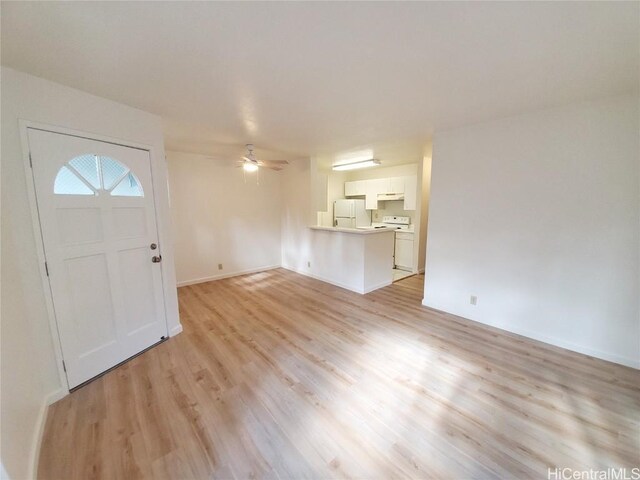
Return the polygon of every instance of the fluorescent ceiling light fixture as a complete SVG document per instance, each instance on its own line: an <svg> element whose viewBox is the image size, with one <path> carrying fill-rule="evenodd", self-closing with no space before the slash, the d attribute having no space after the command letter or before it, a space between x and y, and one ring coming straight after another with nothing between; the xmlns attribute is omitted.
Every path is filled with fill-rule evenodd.
<svg viewBox="0 0 640 480"><path fill-rule="evenodd" d="M372 159L366 159L368 160L363 160L355 162L341 164L332 166L332 169L336 171L341 171L352 170L371 167L377 166L381 164L380 160Z"/></svg>
<svg viewBox="0 0 640 480"><path fill-rule="evenodd" d="M258 170L258 165L252 163L246 162L243 165L243 167L244 171L249 172L254 172Z"/></svg>

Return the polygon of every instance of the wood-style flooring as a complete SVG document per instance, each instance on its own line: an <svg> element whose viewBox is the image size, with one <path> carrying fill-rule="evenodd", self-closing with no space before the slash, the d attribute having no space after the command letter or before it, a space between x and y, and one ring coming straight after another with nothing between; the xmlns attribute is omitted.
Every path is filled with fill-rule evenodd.
<svg viewBox="0 0 640 480"><path fill-rule="evenodd" d="M184 332L112 371L54 404L49 411L41 452L38 475L43 479L71 479L342 478L547 478L547 468L566 467L581 469L640 465L640 371L556 348L421 306L424 276L415 276L363 296L282 269L179 288L180 309Z"/></svg>

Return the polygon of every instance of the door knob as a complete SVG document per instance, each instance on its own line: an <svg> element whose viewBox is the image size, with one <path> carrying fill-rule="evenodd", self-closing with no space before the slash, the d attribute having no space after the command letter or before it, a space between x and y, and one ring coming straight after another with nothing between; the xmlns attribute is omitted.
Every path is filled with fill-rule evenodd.
<svg viewBox="0 0 640 480"><path fill-rule="evenodd" d="M153 256L151 260L153 264L154 263L160 263L162 260L161 254L160 256Z"/></svg>

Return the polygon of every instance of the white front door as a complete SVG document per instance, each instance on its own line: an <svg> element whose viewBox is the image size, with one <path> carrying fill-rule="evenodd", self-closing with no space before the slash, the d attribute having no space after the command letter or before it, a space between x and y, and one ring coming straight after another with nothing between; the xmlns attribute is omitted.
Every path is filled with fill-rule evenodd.
<svg viewBox="0 0 640 480"><path fill-rule="evenodd" d="M29 128L28 137L39 217L55 314L69 386L73 388L167 337L160 260L149 151L78 137Z"/></svg>

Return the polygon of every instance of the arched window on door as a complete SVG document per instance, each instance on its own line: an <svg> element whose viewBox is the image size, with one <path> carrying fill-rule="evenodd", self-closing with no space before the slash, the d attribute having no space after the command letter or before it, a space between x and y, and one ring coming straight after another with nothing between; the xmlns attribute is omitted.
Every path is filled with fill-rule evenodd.
<svg viewBox="0 0 640 480"><path fill-rule="evenodd" d="M116 160L109 157L90 154L86 154L74 158L60 168L56 176L54 184L54 193L64 195L98 195L103 192L108 192L111 196L144 197L143 190L137 177L125 166Z"/></svg>

